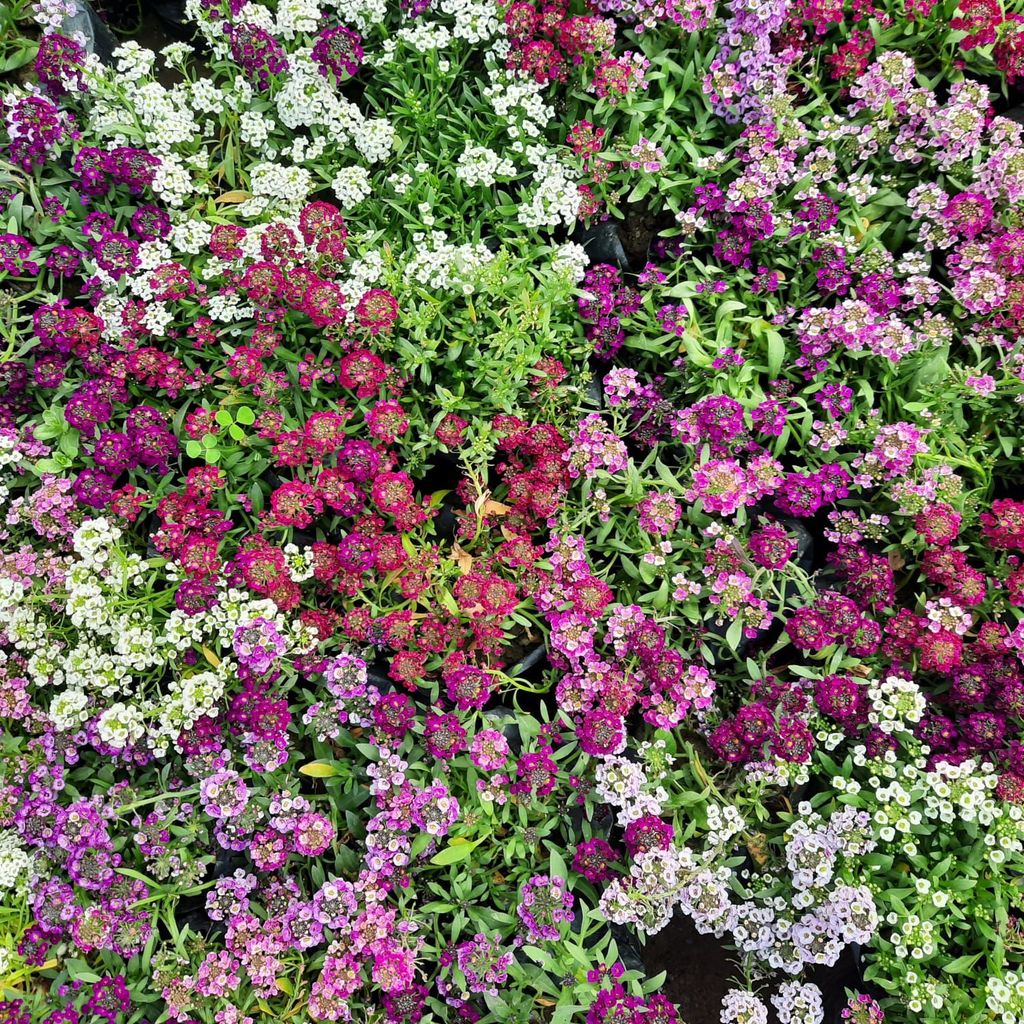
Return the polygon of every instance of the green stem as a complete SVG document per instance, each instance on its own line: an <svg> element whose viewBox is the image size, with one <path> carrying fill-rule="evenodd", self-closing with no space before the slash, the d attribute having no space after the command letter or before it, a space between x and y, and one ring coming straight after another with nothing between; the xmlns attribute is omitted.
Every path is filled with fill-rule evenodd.
<svg viewBox="0 0 1024 1024"><path fill-rule="evenodd" d="M139 807L151 805L163 801L168 801L194 795L198 795L199 787L198 786L170 793L162 793L155 796L142 799L118 807L117 812L118 816L122 815Z"/></svg>

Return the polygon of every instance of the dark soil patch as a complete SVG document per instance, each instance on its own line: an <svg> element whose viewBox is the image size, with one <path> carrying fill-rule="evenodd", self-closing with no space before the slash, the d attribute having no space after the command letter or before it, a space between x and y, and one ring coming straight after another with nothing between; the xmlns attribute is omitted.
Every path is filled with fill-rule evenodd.
<svg viewBox="0 0 1024 1024"><path fill-rule="evenodd" d="M661 991L679 1007L681 1019L688 1024L719 1024L722 999L733 984L735 969L729 953L713 936L701 935L688 918L677 915L666 928L648 940L643 952L644 961L650 975L666 970L667 976Z"/></svg>
<svg viewBox="0 0 1024 1024"><path fill-rule="evenodd" d="M666 980L660 990L679 1007L681 1020L688 1024L719 1024L722 999L731 988L744 986L731 952L712 936L699 934L690 919L678 913L666 928L648 941L643 951L644 964L650 976L666 971ZM823 999L824 1024L842 1024L841 1012L846 1003L846 991L861 991L880 997L884 994L863 981L860 947L848 945L835 966L813 968L804 979L819 986ZM780 975L759 993L766 1003L779 982L793 979ZM769 1007L769 1024L779 1024L773 1008Z"/></svg>

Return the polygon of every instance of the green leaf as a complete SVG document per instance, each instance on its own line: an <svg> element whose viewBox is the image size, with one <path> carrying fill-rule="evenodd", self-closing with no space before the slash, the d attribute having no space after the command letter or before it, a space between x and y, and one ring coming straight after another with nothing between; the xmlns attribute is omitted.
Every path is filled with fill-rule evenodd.
<svg viewBox="0 0 1024 1024"><path fill-rule="evenodd" d="M237 441L241 441L245 439L246 435L244 430L239 425L232 423L228 428L228 433L231 438Z"/></svg>
<svg viewBox="0 0 1024 1024"><path fill-rule="evenodd" d="M468 841L459 836L450 841L449 845L442 849L430 859L430 863L440 866L455 864L469 857L475 848L481 844L487 837L486 835L472 841Z"/></svg>
<svg viewBox="0 0 1024 1024"><path fill-rule="evenodd" d="M245 425L252 425L255 421L255 413L249 406L241 406L236 410L235 417L236 422Z"/></svg>
<svg viewBox="0 0 1024 1024"><path fill-rule="evenodd" d="M224 427L227 427L231 425L233 421L231 413L226 409L219 409L215 415L215 419L218 424Z"/></svg>
<svg viewBox="0 0 1024 1024"><path fill-rule="evenodd" d="M314 761L301 766L298 770L302 774L314 778L329 778L340 774L337 768L333 763L318 761Z"/></svg>
<svg viewBox="0 0 1024 1024"><path fill-rule="evenodd" d="M732 622L727 631L725 640L731 650L736 651L742 638L743 622L742 618L737 618Z"/></svg>
<svg viewBox="0 0 1024 1024"><path fill-rule="evenodd" d="M411 860L417 859L425 850L429 845L433 837L428 833L422 832L413 839L410 847L409 856Z"/></svg>
<svg viewBox="0 0 1024 1024"><path fill-rule="evenodd" d="M34 44L23 44L0 63L0 73L8 73L24 66L33 60L35 56L37 48Z"/></svg>
<svg viewBox="0 0 1024 1024"><path fill-rule="evenodd" d="M551 876L560 878L567 881L568 879L568 870L564 859L553 845L549 847L549 872Z"/></svg>
<svg viewBox="0 0 1024 1024"><path fill-rule="evenodd" d="M196 440L189 440L186 445L186 453L191 458L198 458L202 453L203 449L201 444Z"/></svg>
<svg viewBox="0 0 1024 1024"><path fill-rule="evenodd" d="M768 340L768 366L769 374L773 379L777 377L781 369L786 353L785 341L777 331L767 331L766 335Z"/></svg>
<svg viewBox="0 0 1024 1024"><path fill-rule="evenodd" d="M958 974L966 973L971 970L982 955L980 952L972 955L964 955L946 963L942 967L943 973Z"/></svg>
<svg viewBox="0 0 1024 1024"><path fill-rule="evenodd" d="M254 481L248 492L248 497L251 504L253 512L257 514L263 510L264 506L264 497L262 489L258 481Z"/></svg>
<svg viewBox="0 0 1024 1024"><path fill-rule="evenodd" d="M61 452L70 457L74 457L79 452L79 431L72 429L60 435L58 442L58 446Z"/></svg>

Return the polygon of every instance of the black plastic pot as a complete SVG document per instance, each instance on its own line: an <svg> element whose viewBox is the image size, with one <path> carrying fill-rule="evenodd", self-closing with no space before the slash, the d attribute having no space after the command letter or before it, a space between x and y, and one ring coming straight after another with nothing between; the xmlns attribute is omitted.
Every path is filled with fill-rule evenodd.
<svg viewBox="0 0 1024 1024"><path fill-rule="evenodd" d="M176 907L174 917L179 928L187 926L192 931L208 937L223 932L225 927L223 923L211 919L206 910L206 892L197 895L187 896L180 899ZM210 877L217 879L230 876L239 868L248 868L248 860L242 853L224 849L218 846L214 865Z"/></svg>
<svg viewBox="0 0 1024 1024"><path fill-rule="evenodd" d="M61 25L61 33L69 37L78 32L84 37L86 52L95 53L102 63L109 65L112 59L112 54L117 42L107 26L94 9L89 0L77 0L75 14L65 19Z"/></svg>
<svg viewBox="0 0 1024 1024"><path fill-rule="evenodd" d="M507 674L514 678L524 677L532 680L543 669L547 656L547 650L545 644L538 644L527 652L518 662L508 669Z"/></svg>
<svg viewBox="0 0 1024 1024"><path fill-rule="evenodd" d="M805 572L810 572L814 564L815 548L815 539L811 532L801 520L790 517L781 517L778 521L788 532L796 536L798 546L793 561Z"/></svg>
<svg viewBox="0 0 1024 1024"><path fill-rule="evenodd" d="M387 673L387 667L379 660L367 664L367 681L383 693L387 693L397 688L396 685Z"/></svg>
<svg viewBox="0 0 1024 1024"><path fill-rule="evenodd" d="M602 409L604 405L604 395L602 382L604 374L607 370L607 366L599 368L594 360L591 367L592 371L591 377L585 388L585 392L588 402L594 407L598 409Z"/></svg>
<svg viewBox="0 0 1024 1024"><path fill-rule="evenodd" d="M846 991L851 990L880 997L884 994L865 982L863 975L864 965L861 945L854 943L844 949L837 964L832 967L818 967L810 973L810 980L820 988L822 994L823 1008L822 1024L843 1024L842 1011L847 1004Z"/></svg>
<svg viewBox="0 0 1024 1024"><path fill-rule="evenodd" d="M571 240L583 246L592 263L612 264L622 270L629 269L629 260L619 234L619 225L617 221L607 220L586 229L579 227L570 236Z"/></svg>
<svg viewBox="0 0 1024 1024"><path fill-rule="evenodd" d="M140 6L143 13L154 15L163 31L173 40L185 41L190 39L194 33L193 27L186 18L184 0L140 0Z"/></svg>

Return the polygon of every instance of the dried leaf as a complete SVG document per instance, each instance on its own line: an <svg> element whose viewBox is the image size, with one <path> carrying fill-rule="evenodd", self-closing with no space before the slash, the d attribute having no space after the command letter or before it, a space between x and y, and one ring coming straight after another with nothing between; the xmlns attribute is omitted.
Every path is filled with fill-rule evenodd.
<svg viewBox="0 0 1024 1024"><path fill-rule="evenodd" d="M215 202L221 204L240 204L252 198L252 194L243 190L234 190L223 193L215 198Z"/></svg>
<svg viewBox="0 0 1024 1024"><path fill-rule="evenodd" d="M767 852L767 840L764 833L757 833L749 839L746 845L750 855L759 866L763 866L767 861L768 857Z"/></svg>
<svg viewBox="0 0 1024 1024"><path fill-rule="evenodd" d="M467 552L456 542L452 548L452 554L459 568L460 573L465 575L471 572L474 560L472 555Z"/></svg>
<svg viewBox="0 0 1024 1024"><path fill-rule="evenodd" d="M484 515L493 515L499 517L505 516L510 512L512 507L501 502L488 498L483 502L482 511Z"/></svg>

